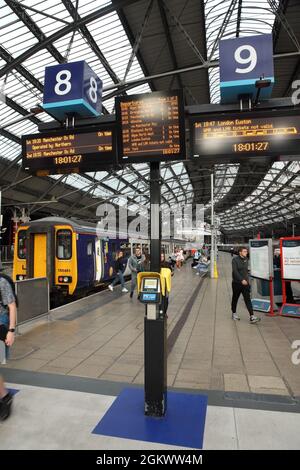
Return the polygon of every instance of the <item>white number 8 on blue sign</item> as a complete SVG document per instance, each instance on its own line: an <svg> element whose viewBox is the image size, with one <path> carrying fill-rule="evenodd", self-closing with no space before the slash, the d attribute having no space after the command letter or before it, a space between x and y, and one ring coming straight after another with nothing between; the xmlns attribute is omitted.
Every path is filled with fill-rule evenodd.
<svg viewBox="0 0 300 470"><path fill-rule="evenodd" d="M102 81L85 61L69 63L46 67L45 76L43 108L53 116L61 120L65 119L66 114L73 113L80 117L96 117L101 114L102 102Z"/></svg>

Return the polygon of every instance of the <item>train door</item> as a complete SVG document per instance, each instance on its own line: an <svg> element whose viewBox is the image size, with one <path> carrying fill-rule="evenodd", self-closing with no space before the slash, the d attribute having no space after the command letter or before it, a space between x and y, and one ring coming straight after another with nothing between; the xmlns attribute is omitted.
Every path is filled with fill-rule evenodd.
<svg viewBox="0 0 300 470"><path fill-rule="evenodd" d="M98 283L101 279L102 275L102 253L101 240L97 239L96 238L95 245L95 279Z"/></svg>
<svg viewBox="0 0 300 470"><path fill-rule="evenodd" d="M36 278L43 277L47 277L47 233L34 233L33 236L33 277Z"/></svg>
<svg viewBox="0 0 300 470"><path fill-rule="evenodd" d="M87 279L86 280L88 284L93 283L95 276L96 267L94 264L93 260L95 259L95 255L94 251L95 247L93 240L87 240L86 250L86 258L87 262L86 267L86 275Z"/></svg>

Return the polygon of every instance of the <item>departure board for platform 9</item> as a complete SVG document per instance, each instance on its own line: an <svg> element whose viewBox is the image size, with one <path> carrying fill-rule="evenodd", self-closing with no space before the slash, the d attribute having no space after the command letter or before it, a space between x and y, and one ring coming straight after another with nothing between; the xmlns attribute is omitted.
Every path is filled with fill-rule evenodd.
<svg viewBox="0 0 300 470"><path fill-rule="evenodd" d="M22 136L22 145L23 167L33 173L40 175L54 174L102 170L116 163L116 152L114 142L114 132L112 128L107 126L99 128L92 128L88 130L72 131L62 130L55 132L28 135Z"/></svg>
<svg viewBox="0 0 300 470"><path fill-rule="evenodd" d="M249 113L243 113L225 116L209 115L190 118L191 144L191 158L200 160L206 157L220 161L220 158L226 160L226 155L242 162L246 157L273 156L277 156L300 155L300 118L299 111L291 113L281 111L280 114L276 112L263 115L256 111Z"/></svg>
<svg viewBox="0 0 300 470"><path fill-rule="evenodd" d="M183 98L181 93L172 91L167 93L155 92L150 94L134 95L116 98L116 110L117 122L119 126L118 133L118 161L122 164L139 162L168 161L186 159L185 148L185 128Z"/></svg>

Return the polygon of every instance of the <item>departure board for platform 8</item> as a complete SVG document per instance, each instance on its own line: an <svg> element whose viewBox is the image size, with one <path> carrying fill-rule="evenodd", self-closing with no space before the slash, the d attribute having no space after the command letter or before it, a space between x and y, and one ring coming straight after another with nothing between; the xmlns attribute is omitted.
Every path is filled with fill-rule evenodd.
<svg viewBox="0 0 300 470"><path fill-rule="evenodd" d="M118 161L122 164L140 162L164 161L181 160L186 159L185 148L185 128L183 98L181 92L175 92L172 91L164 93L160 92L116 98L116 112L118 127Z"/></svg>
<svg viewBox="0 0 300 470"><path fill-rule="evenodd" d="M114 130L110 127L90 128L90 130L63 131L28 135L22 136L23 167L31 172L42 175L51 174L73 172L102 170L116 163L116 152L114 142Z"/></svg>
<svg viewBox="0 0 300 470"><path fill-rule="evenodd" d="M190 118L191 144L191 158L200 160L206 157L220 160L228 156L234 159L243 160L248 157L271 156L277 156L300 155L300 117L299 112L288 113L284 114L284 111L271 113L264 115L255 111L251 113L241 113L224 117L224 115L209 115Z"/></svg>

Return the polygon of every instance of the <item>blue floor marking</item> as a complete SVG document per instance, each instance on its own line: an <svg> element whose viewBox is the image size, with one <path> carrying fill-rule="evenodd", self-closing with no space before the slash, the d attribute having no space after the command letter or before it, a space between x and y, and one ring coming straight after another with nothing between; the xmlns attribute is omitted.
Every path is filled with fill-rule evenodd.
<svg viewBox="0 0 300 470"><path fill-rule="evenodd" d="M167 399L168 403L166 416L162 418L145 417L144 412L144 389L127 388L122 391L92 432L94 434L144 441L191 448L202 449L207 405L207 396L205 395L174 392L168 392Z"/></svg>

